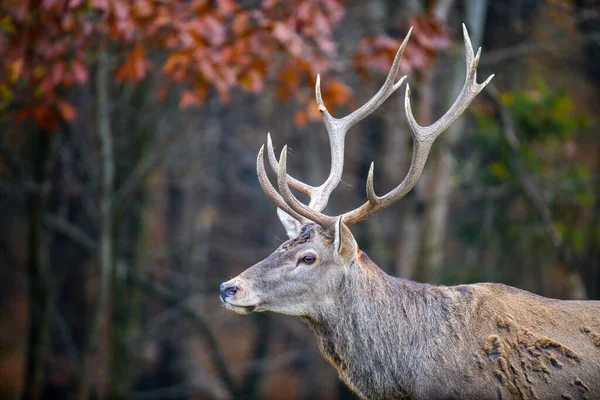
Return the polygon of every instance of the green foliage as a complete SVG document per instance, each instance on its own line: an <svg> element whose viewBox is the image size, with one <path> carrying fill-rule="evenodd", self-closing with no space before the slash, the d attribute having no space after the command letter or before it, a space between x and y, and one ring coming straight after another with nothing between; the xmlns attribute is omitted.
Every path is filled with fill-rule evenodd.
<svg viewBox="0 0 600 400"><path fill-rule="evenodd" d="M544 81L538 80L533 90L521 92L506 93L501 97L504 104L508 106L519 129L519 138L528 144L540 140L547 140L551 138L564 139L571 137L574 132L579 129L584 129L589 125L586 118L577 116L574 103L564 92L551 90Z"/></svg>
<svg viewBox="0 0 600 400"><path fill-rule="evenodd" d="M553 90L544 81L537 81L533 89L505 93L500 96L501 104L510 115L519 144L518 155L509 144L500 112L480 109L475 111L476 128L474 137L475 143L469 146L478 150L476 166L470 165L469 186L483 187L484 197L488 197L489 209L472 206L468 199L464 205L465 215L457 233L471 246L488 250L493 248L502 252L501 263L517 262L524 258L525 254L540 254L540 258L553 254L547 231L540 219L540 214L522 188L521 168L525 168L530 179L550 211L554 229L565 243L577 254L583 253L593 238L588 236L589 228L585 222L596 200L591 186L592 178L591 170L575 156L577 149L574 135L589 128L591 124L588 118L579 113L572 99L562 91ZM474 266L467 265L459 278L465 280ZM541 265L547 264L543 259L529 261ZM502 280L510 283L511 277L502 276ZM481 205L481 197L473 200ZM487 229L482 226L487 217Z"/></svg>
<svg viewBox="0 0 600 400"><path fill-rule="evenodd" d="M551 90L543 81L538 81L534 89L520 92L506 92L501 96L501 100L512 116L521 146L520 152L529 169L536 174L547 176L551 171L548 158L540 157L541 153L556 156L561 152L566 141L570 140L577 131L589 128L590 124L588 118L577 114L573 100L563 92ZM517 178L512 161L514 154L504 137L503 129L497 115L490 115L482 111L475 111L477 128L476 133L477 145L486 155L487 161L480 171L480 180L489 185L500 185ZM578 167L580 175L582 167ZM576 181L582 177L574 177Z"/></svg>

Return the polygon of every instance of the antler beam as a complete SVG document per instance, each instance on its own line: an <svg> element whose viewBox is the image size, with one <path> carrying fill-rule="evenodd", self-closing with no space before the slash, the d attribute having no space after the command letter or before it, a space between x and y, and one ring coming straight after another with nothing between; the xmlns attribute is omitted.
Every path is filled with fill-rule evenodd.
<svg viewBox="0 0 600 400"><path fill-rule="evenodd" d="M384 196L380 197L375 194L373 186L373 174L374 164L372 163L368 175L366 188L368 201L361 207L345 214L343 220L345 224L349 225L359 222L388 207L406 195L414 187L422 172L432 145L436 138L458 119L474 99L492 79L494 75L489 76L481 85L476 82L476 71L481 53L481 47L474 57L473 48L465 25L463 24L463 30L466 58L466 76L465 83L457 98L448 111L438 120L431 125L423 127L418 124L412 112L410 101L410 89L407 83L405 102L405 111L413 139L413 155L407 176L397 187Z"/></svg>
<svg viewBox="0 0 600 400"><path fill-rule="evenodd" d="M296 233L299 224L309 220L324 226L333 226L337 218L322 213L332 192L340 183L343 170L345 137L348 130L375 110L396 90L404 83L406 76L395 82L401 59L411 33L411 28L396 55L385 82L377 93L361 107L345 117L338 119L331 116L322 100L319 75L317 78L315 91L318 105L328 132L331 150L331 168L327 180L318 187L311 186L294 178L287 174L287 146L284 146L278 162L275 155L270 135L267 136L267 147L269 163L277 174L279 192L272 186L265 173L263 161L263 147L259 152L257 169L260 183L268 197L283 211L279 215L290 236ZM413 139L413 155L407 176L397 187L381 198L375 194L373 186L373 176L374 164L371 165L367 179L367 202L358 208L342 215L343 221L346 225L357 223L386 208L403 197L413 188L420 176L434 140L456 120L495 75L491 75L483 84L476 83L476 71L481 51L480 48L475 56L466 27L463 23L467 70L465 83L458 97L450 108L440 119L429 126L423 127L416 122L410 104L410 90L407 84L405 99L405 111ZM301 202L291 192L290 187L310 196L310 201L308 205ZM288 226L294 226L293 232L289 231Z"/></svg>

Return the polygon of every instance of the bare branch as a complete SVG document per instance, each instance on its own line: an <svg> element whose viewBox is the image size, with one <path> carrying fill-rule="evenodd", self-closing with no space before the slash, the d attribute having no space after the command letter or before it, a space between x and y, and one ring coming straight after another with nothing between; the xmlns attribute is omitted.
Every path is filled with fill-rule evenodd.
<svg viewBox="0 0 600 400"><path fill-rule="evenodd" d="M232 398L236 398L237 388L234 380L228 368L219 343L213 333L207 320L192 307L187 301L158 283L145 280L137 276L133 275L131 277L134 284L147 293L161 299L170 306L179 308L180 312L195 323L200 333L204 337L210 356L211 360L215 366L223 382L227 388Z"/></svg>
<svg viewBox="0 0 600 400"><path fill-rule="evenodd" d="M90 253L92 253L97 250L98 245L96 240L92 238L84 231L77 226L65 219L51 214L46 214L44 217L44 222L46 226L62 233L69 237L74 242L80 245Z"/></svg>

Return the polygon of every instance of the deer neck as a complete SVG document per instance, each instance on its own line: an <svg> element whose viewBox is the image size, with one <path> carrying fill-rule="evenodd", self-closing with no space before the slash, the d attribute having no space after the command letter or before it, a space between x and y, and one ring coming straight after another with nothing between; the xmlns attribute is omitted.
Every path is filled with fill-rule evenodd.
<svg viewBox="0 0 600 400"><path fill-rule="evenodd" d="M440 317L447 311L448 299L444 299L443 293L434 287L392 277L388 275L360 251L360 255L350 267L338 290L339 295L334 301L325 303L315 315L303 318L316 333L321 353L338 371L344 381L365 397L402 398L407 397L421 372L419 368L424 350L432 345L439 333L445 330L445 319Z"/></svg>

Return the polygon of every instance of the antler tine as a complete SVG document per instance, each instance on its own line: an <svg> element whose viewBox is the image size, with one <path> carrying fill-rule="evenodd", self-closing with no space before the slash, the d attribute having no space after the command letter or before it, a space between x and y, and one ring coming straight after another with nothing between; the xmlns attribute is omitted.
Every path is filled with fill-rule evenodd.
<svg viewBox="0 0 600 400"><path fill-rule="evenodd" d="M287 174L287 182L292 188L310 196L309 208L318 212L324 209L333 190L337 187L341 180L343 170L344 158L345 136L349 128L373 112L395 91L405 82L406 76L402 77L398 82L394 82L398 72L402 56L412 32L412 27L407 34L395 57L385 82L377 93L361 107L347 116L339 119L332 116L328 111L322 99L320 80L320 75L316 76L315 95L319 110L323 116L324 123L328 133L331 151L331 169L328 177L322 185L315 187L308 185ZM279 174L279 166L273 148L270 133L267 138L267 148L269 161L273 169Z"/></svg>
<svg viewBox="0 0 600 400"><path fill-rule="evenodd" d="M264 151L264 144L258 153L257 162L257 174L260 185L264 192L273 202L278 208L278 215L287 232L290 237L293 237L295 233L299 233L300 224L307 222L307 220L291 208L273 186L268 177L264 165L264 159L263 155Z"/></svg>
<svg viewBox="0 0 600 400"><path fill-rule="evenodd" d="M287 181L289 186L309 196L310 198L309 207L314 210L321 211L325 208L330 194L335 188L341 179L341 168L338 174L330 173L330 176L325 183L318 187L314 187L298 180L287 173ZM267 140L267 146L269 162L273 170L279 175L279 161L277 161L271 139L268 133ZM332 164L332 169L337 165L339 165L339 152L334 152L332 149L332 160L336 162ZM330 142L331 147L337 149L340 147L338 142ZM343 165L343 140L341 146L342 147L341 162ZM337 182L333 186L332 184L337 178Z"/></svg>
<svg viewBox="0 0 600 400"><path fill-rule="evenodd" d="M463 23L463 31L466 50L466 61L467 67L465 84L452 106L440 119L429 126L423 127L417 123L412 112L410 102L410 90L408 84L406 89L405 104L405 110L409 127L413 138L413 154L410 167L406 177L397 187L384 196L380 197L375 194L373 188L373 164L371 168L367 179L367 193L368 201L360 207L343 215L343 222L347 225L359 222L381 210L386 208L404 196L413 188L420 176L434 140L453 123L466 109L472 101L495 75L491 75L483 84L476 83L476 70L481 52L481 47L473 57L473 48L465 25Z"/></svg>
<svg viewBox="0 0 600 400"><path fill-rule="evenodd" d="M409 126L413 135L421 140L434 140L453 123L455 122L466 109L472 101L491 80L494 76L493 74L484 82L481 84L476 83L476 70L481 52L481 47L473 58L473 50L469 36L465 25L463 23L463 31L466 50L466 79L462 89L454 103L450 108L440 119L429 126L423 127L418 124L415 119L410 104L408 86L407 87L407 94L405 102L405 107Z"/></svg>
<svg viewBox="0 0 600 400"><path fill-rule="evenodd" d="M282 223L286 225L285 218L291 218L300 221L306 218L325 226L328 226L335 222L335 218L320 213L326 206L331 193L341 181L344 159L345 136L349 128L373 112L395 91L405 82L406 76L395 82L402 56L412 32L412 27L407 34L395 57L385 82L377 93L361 107L347 116L340 119L334 118L328 111L322 99L320 83L320 75L317 75L315 90L316 99L319 109L322 114L329 138L331 151L331 169L328 177L322 185L315 187L306 184L288 175L286 170L287 152L287 145L283 149L278 163L269 133L267 137L267 150L269 161L278 178L278 185L280 194L276 192L268 179L262 163L263 149L259 152L260 163L259 172L259 179L264 191L284 213ZM306 205L299 201L291 192L290 186L295 189L310 196L310 203Z"/></svg>
<svg viewBox="0 0 600 400"><path fill-rule="evenodd" d="M413 27L411 27L397 52L384 83L378 92L368 101L361 107L342 119L343 122L346 126L346 130L354 125L369 115L374 111L393 93L403 84L407 77L405 74L398 82L394 83L395 79L397 75L402 57L412 32ZM321 107L322 99L320 105Z"/></svg>
<svg viewBox="0 0 600 400"><path fill-rule="evenodd" d="M288 183L292 188L312 197L312 193L314 192L315 188L309 185L294 178L288 174ZM268 159L272 169L278 174L279 164L275 155L270 133L267 133L267 149Z"/></svg>
<svg viewBox="0 0 600 400"><path fill-rule="evenodd" d="M351 127L369 115L375 110L393 93L405 82L407 76L403 76L397 83L395 81L399 68L401 59L411 34L412 27L407 34L395 57L386 79L383 85L375 95L361 107L345 117L338 119L333 117L328 111L323 101L321 92L320 81L320 75L317 75L315 90L315 95L319 110L322 114L329 138L331 151L331 166L330 173L327 179L321 186L314 188L311 197L310 207L315 210L320 211L324 209L333 190L337 187L341 180L343 170L344 160L345 135Z"/></svg>
<svg viewBox="0 0 600 400"><path fill-rule="evenodd" d="M293 195L288 185L287 172L287 145L283 147L279 160L278 186L281 196L286 203L296 212L307 219L317 223L322 226L330 226L334 222L336 218L325 215L320 212L301 202Z"/></svg>

